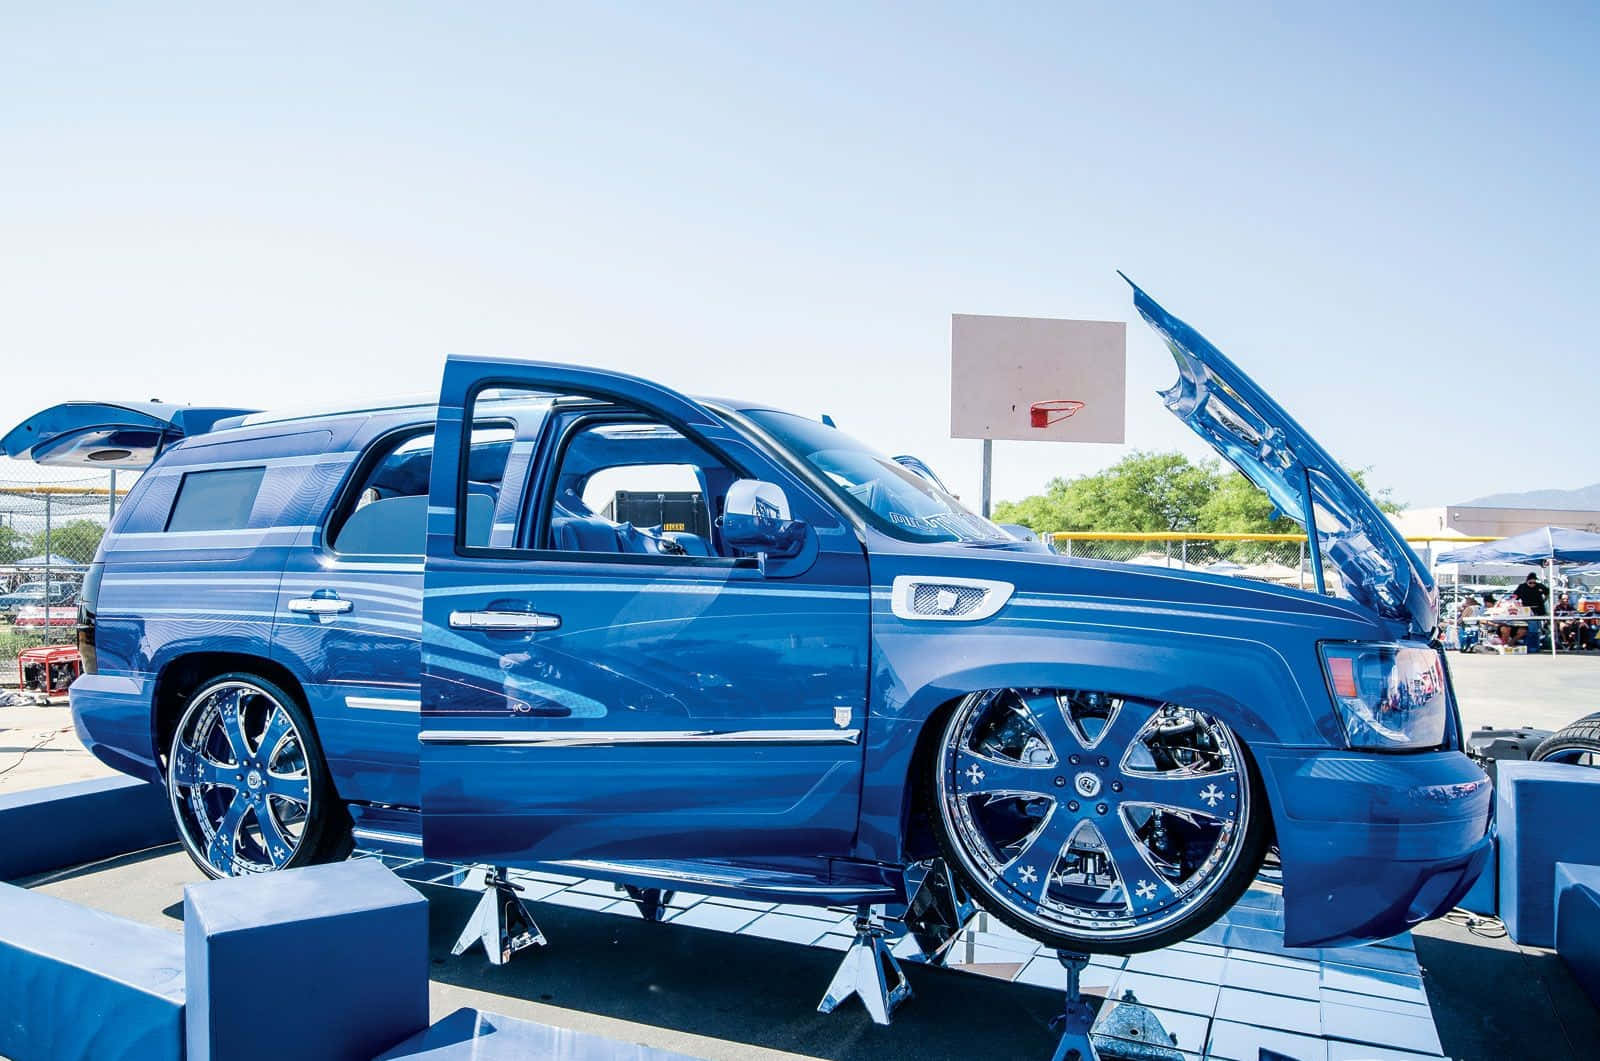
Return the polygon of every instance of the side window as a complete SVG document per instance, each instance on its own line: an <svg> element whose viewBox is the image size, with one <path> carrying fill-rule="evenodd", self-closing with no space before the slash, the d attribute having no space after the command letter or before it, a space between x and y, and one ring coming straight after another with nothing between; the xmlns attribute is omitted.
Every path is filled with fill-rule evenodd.
<svg viewBox="0 0 1600 1061"><path fill-rule="evenodd" d="M329 524L328 539L336 552L346 555L421 556L425 549L427 505L435 437L431 431L389 436L379 440L358 466L359 481L353 484ZM515 433L509 423L482 422L474 426L469 461L468 544L488 545L493 518Z"/></svg>
<svg viewBox="0 0 1600 1061"><path fill-rule="evenodd" d="M265 472L264 466L191 472L183 474L165 529L170 532L228 530L246 528Z"/></svg>
<svg viewBox="0 0 1600 1061"><path fill-rule="evenodd" d="M719 557L715 518L727 489L738 473L722 459L676 429L634 409L580 397L540 398L524 392L521 401L542 400L552 406L540 456L540 481L530 485L523 532L518 539L528 548L611 557ZM505 391L482 394L474 408L475 416L488 416L495 403L516 400Z"/></svg>

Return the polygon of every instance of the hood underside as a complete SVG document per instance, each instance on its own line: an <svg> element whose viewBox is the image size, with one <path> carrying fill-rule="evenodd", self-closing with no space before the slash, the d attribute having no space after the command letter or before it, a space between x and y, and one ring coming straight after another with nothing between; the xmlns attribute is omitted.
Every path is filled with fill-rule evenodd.
<svg viewBox="0 0 1600 1061"><path fill-rule="evenodd" d="M1405 623L1414 635L1430 636L1437 622L1437 594L1425 567L1363 488L1267 394L1205 338L1130 281L1139 314L1163 337L1178 366L1179 380L1162 394L1167 407L1270 498L1281 513L1304 527L1350 598L1389 620Z"/></svg>

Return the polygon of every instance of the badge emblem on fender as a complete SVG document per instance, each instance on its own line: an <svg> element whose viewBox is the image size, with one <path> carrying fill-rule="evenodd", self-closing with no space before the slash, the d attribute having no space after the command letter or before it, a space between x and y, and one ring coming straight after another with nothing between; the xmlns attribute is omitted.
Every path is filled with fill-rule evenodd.
<svg viewBox="0 0 1600 1061"><path fill-rule="evenodd" d="M848 727L852 719L853 709L849 707L841 706L834 707L834 721L837 727L842 729Z"/></svg>

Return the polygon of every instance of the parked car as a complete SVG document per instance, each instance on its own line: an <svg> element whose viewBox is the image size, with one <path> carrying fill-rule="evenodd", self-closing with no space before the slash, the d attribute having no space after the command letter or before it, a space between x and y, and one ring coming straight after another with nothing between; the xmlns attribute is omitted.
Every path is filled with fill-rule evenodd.
<svg viewBox="0 0 1600 1061"><path fill-rule="evenodd" d="M285 415L152 404L67 404L42 411L0 441L7 454L54 464L145 467L86 578L79 635L86 670L70 693L79 733L102 762L167 785L185 848L214 877L340 858L355 840L407 845L433 859L505 865L563 864L591 877L765 899L833 904L903 900L907 867L940 857L977 901L1010 926L1053 947L1126 953L1163 946L1208 926L1249 886L1270 844L1281 852L1287 944L1333 945L1385 937L1450 909L1485 865L1490 842L1490 784L1467 758L1443 655L1434 643L1437 597L1427 572L1361 488L1264 392L1206 340L1135 288L1136 308L1169 344L1181 374L1165 403L1318 538L1317 585L1341 588L1344 598L1219 576L1055 556L967 511L935 483L830 426L757 403L693 399L643 379L581 366L492 358L449 358L437 403ZM707 536L613 522L598 515L615 492L667 473L691 477L707 506Z"/></svg>
<svg viewBox="0 0 1600 1061"><path fill-rule="evenodd" d="M20 629L42 629L46 627L70 627L75 625L77 620L77 609L75 605L55 605L49 606L30 604L19 608L13 620L14 625Z"/></svg>
<svg viewBox="0 0 1600 1061"><path fill-rule="evenodd" d="M0 596L0 618L14 620L21 609L32 606L38 607L74 604L79 588L76 582L51 581L47 594L45 581L24 582L15 589Z"/></svg>

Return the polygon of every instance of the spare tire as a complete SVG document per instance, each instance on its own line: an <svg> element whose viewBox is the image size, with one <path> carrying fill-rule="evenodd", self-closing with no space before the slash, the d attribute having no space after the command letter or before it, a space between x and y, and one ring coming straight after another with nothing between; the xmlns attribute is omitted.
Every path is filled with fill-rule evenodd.
<svg viewBox="0 0 1600 1061"><path fill-rule="evenodd" d="M1531 757L1535 761L1561 762L1600 768L1600 711L1585 716L1552 734L1539 743Z"/></svg>

